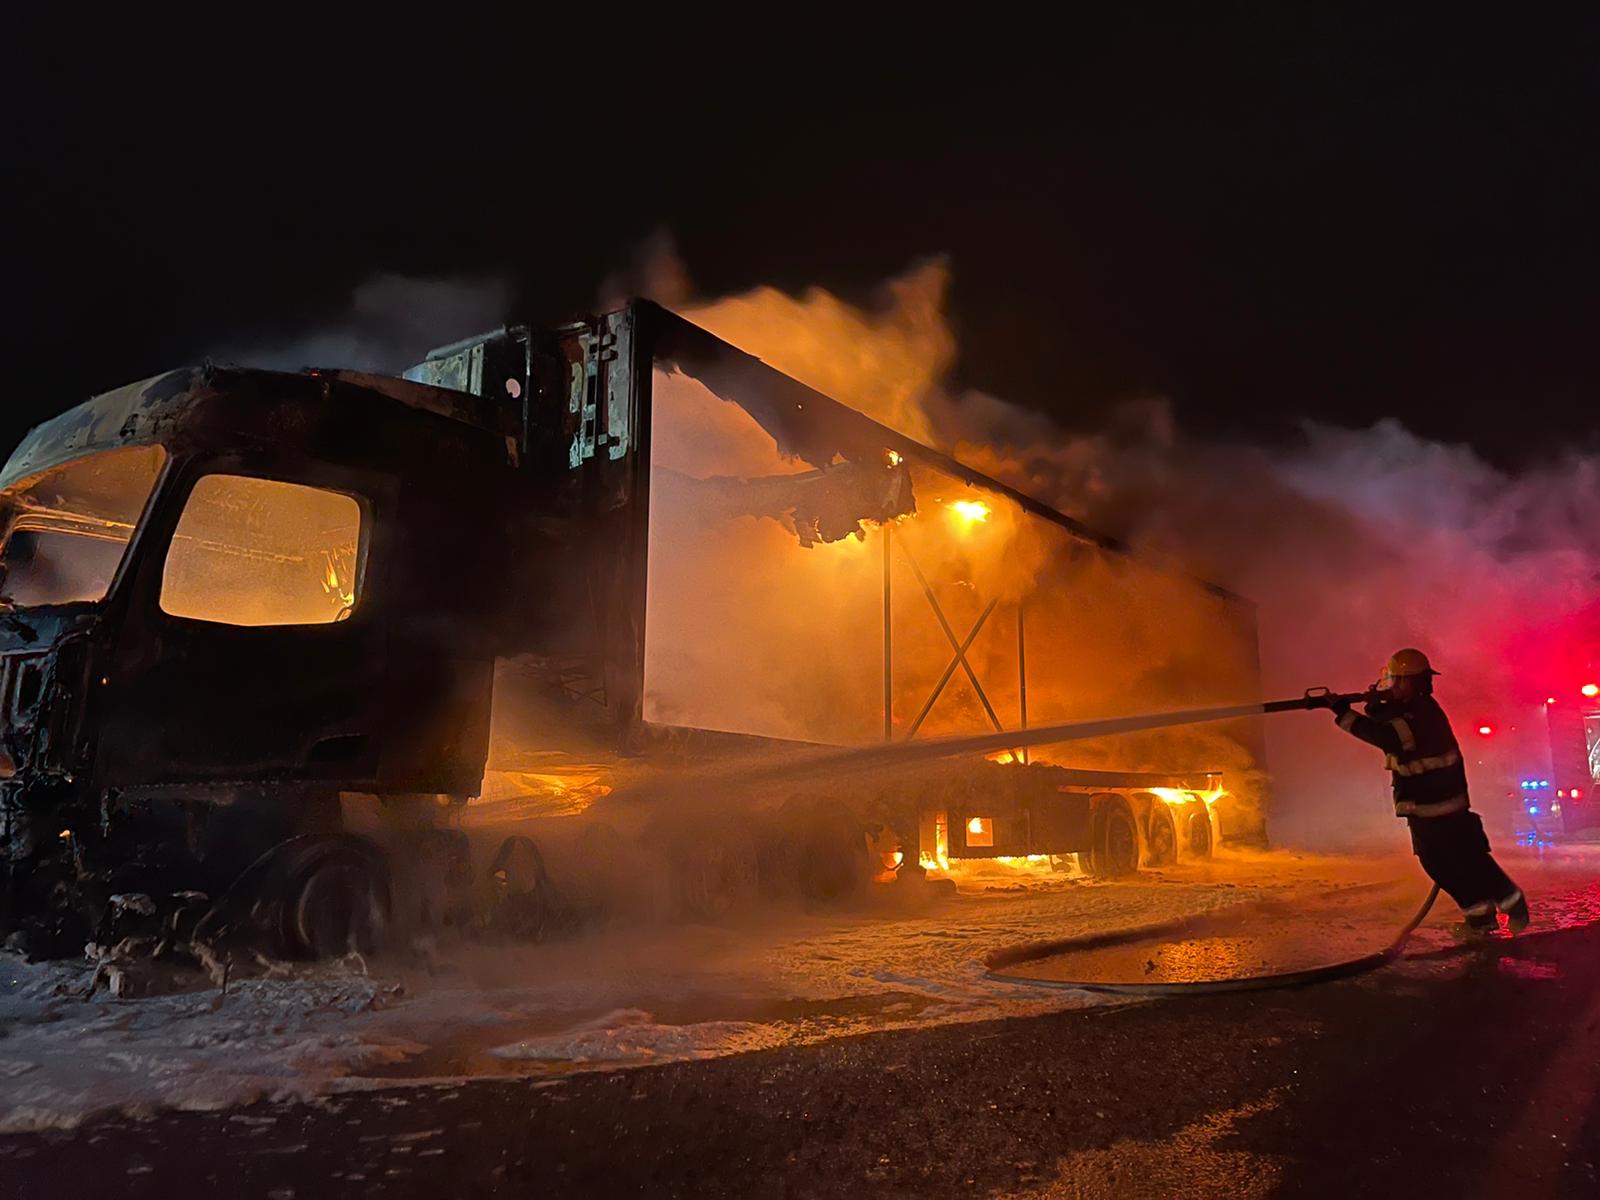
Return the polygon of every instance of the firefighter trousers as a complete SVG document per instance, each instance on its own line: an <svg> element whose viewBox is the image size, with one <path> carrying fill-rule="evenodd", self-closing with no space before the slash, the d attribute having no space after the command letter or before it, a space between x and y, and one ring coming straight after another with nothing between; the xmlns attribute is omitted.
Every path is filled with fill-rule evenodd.
<svg viewBox="0 0 1600 1200"><path fill-rule="evenodd" d="M1437 817L1408 817L1414 852L1427 875L1464 910L1492 911L1492 907L1513 900L1519 889L1491 855L1490 845L1478 815L1469 810Z"/></svg>

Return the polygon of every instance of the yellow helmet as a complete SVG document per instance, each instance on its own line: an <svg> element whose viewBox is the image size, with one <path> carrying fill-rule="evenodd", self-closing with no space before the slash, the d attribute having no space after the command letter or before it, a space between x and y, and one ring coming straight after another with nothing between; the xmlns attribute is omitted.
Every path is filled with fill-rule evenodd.
<svg viewBox="0 0 1600 1200"><path fill-rule="evenodd" d="M1384 675L1391 678L1431 675L1436 674L1424 653L1414 648L1404 648L1394 653L1388 660L1384 670Z"/></svg>

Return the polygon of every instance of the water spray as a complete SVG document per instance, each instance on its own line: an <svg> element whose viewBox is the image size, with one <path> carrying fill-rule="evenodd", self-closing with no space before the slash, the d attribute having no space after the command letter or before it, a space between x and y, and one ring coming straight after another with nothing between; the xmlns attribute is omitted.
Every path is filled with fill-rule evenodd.
<svg viewBox="0 0 1600 1200"><path fill-rule="evenodd" d="M831 778L898 768L948 758L1067 743L1113 735L1374 701L1385 694L1380 692L1335 693L1318 686L1295 698L1267 702L1071 722L981 735L967 735L821 752L742 769L739 777L748 782L771 783L821 774Z"/></svg>

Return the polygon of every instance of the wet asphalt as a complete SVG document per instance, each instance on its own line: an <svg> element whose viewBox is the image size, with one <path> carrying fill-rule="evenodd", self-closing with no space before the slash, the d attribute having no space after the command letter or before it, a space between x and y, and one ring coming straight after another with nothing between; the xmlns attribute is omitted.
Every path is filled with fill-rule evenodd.
<svg viewBox="0 0 1600 1200"><path fill-rule="evenodd" d="M1600 1184L1600 924L1458 949L1438 950L1404 968L1299 990L1212 996L865 1036L816 1046L550 1080L491 1080L345 1094L314 1103L264 1103L220 1112L104 1117L75 1129L0 1138L0 1197L379 1196L1220 1196L1595 1197Z"/></svg>

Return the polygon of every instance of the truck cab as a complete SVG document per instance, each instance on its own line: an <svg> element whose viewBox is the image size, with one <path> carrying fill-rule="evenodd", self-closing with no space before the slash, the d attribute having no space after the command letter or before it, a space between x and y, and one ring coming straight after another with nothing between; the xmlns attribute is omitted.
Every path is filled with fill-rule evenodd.
<svg viewBox="0 0 1600 1200"><path fill-rule="evenodd" d="M191 890L215 895L265 847L301 831L337 829L339 792L471 796L482 775L494 654L487 632L504 548L494 497L514 448L475 398L401 381L205 367L172 372L93 398L31 432L0 473L0 701L3 705L0 810L5 916L47 944L78 943L112 894Z"/></svg>

